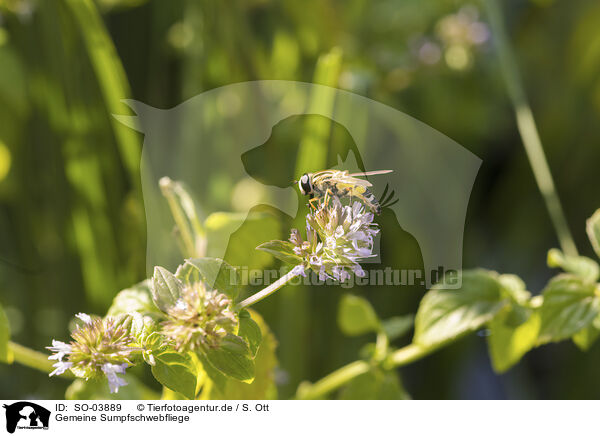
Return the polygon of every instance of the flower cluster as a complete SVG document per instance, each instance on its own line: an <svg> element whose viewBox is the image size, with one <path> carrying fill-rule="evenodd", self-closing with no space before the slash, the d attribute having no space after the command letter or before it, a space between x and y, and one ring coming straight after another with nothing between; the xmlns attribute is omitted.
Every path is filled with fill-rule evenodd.
<svg viewBox="0 0 600 436"><path fill-rule="evenodd" d="M364 204L355 201L351 206L344 206L335 195L330 201L320 203L317 210L307 215L306 222L307 240L303 241L297 229L292 229L289 241L293 244L294 254L303 258L305 266L318 273L321 280L332 278L339 281L344 281L350 277L350 271L359 276L364 276L364 272L358 262L373 256L374 237L379 230L373 220L373 214L365 211Z"/></svg>
<svg viewBox="0 0 600 436"><path fill-rule="evenodd" d="M126 318L119 319L108 317L104 319L90 316L83 313L75 315L84 323L75 329L71 335L73 340L69 343L53 340L52 346L47 348L55 353L48 358L57 361L53 366L55 370L49 374L50 376L59 375L69 370L78 377L88 379L106 376L111 393L118 392L119 388L128 383L116 374L124 374L127 367L132 365L131 358L133 353L139 350L135 347L130 346L135 340L129 335L129 329L126 324Z"/></svg>
<svg viewBox="0 0 600 436"><path fill-rule="evenodd" d="M174 306L168 309L168 320L162 323L162 334L173 343L177 351L194 350L204 347L218 347L221 338L234 331L238 321L235 313L232 309L232 301L225 295L215 290L207 290L203 282L196 282L183 288L181 296Z"/></svg>

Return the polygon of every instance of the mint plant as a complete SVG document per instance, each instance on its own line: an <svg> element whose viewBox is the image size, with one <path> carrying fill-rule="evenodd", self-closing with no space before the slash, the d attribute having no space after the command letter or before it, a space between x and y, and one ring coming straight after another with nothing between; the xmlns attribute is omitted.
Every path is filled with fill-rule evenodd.
<svg viewBox="0 0 600 436"><path fill-rule="evenodd" d="M7 320L0 310L0 358L9 364L14 360L35 368L48 371L50 376L77 378L66 392L66 398L157 398L158 394L143 386L131 373L138 365L148 365L154 377L163 387L162 399L273 398L277 395L274 380L275 340L260 315L248 307L272 294L297 276L311 274L335 284L365 274L359 262L373 255L373 237L381 230L360 202L345 205L334 196L309 209L306 219L306 238L293 228L288 241L271 240L257 247L288 264L289 271L269 286L245 299L241 298L243 289L238 271L223 260L201 256L186 258L174 273L157 265L151 278L118 293L104 317L79 313L69 343L53 340L48 349L54 353L48 356L10 342ZM548 343L570 339L583 350L588 350L600 335L600 267L595 260L553 249L548 252L548 266L562 269L537 296L533 296L518 276L480 269L459 272L462 283L461 289L446 289L443 281L425 294L415 315L404 315L381 320L366 299L348 293L342 298L338 313L338 326L348 336L375 334L375 341L362 348L359 358L314 383L304 382L297 387L296 399L326 398L335 392L343 399L407 399L411 396L404 388L397 368L413 362L479 329L490 330L487 338L490 357L495 372L502 373L511 368L531 349ZM164 178L160 184L172 210L183 255L203 252L211 236L201 224L191 197L182 184ZM600 209L587 222L587 233L595 251L600 258ZM393 343L413 329L414 334L410 344L399 349Z"/></svg>
<svg viewBox="0 0 600 436"><path fill-rule="evenodd" d="M104 317L79 313L69 343L54 340L48 348L54 354L46 356L10 342L6 318L0 310L0 358L9 364L13 359L30 366L48 371L50 376L78 378L67 391L67 398L158 397L128 373L140 365L148 365L153 376L164 388L162 398L273 398L276 394L274 380L275 340L261 317L249 307L272 294L298 275L315 274L322 280L338 283L349 279L351 274L365 275L359 262L373 255L373 238L380 229L360 202L345 205L335 196L310 209L306 219L306 238L293 228L288 241L268 241L257 247L288 264L289 271L268 287L245 299L240 299L243 290L238 271L223 260L205 257L189 257L173 273L157 265L151 278L118 293ZM365 398L405 399L411 397L404 388L397 368L413 362L479 329L489 329L487 340L493 369L499 373L507 371L532 349L548 343L570 339L583 350L588 350L600 335L600 267L595 260L553 249L548 252L548 266L562 269L536 297L532 295L518 276L480 269L459 272L462 283L461 289L445 289L443 284L436 285L423 297L416 314L381 320L366 299L347 293L341 300L338 315L339 328L348 336L375 334L375 340L360 351L360 358L314 383L304 382L297 388L296 399L324 398L338 391L338 398L354 399ZM200 222L191 197L182 184L165 179L160 184L171 208L183 255L201 253L210 237ZM587 233L595 251L600 258L600 209L587 222ZM394 342L414 328L412 343L402 348L393 347Z"/></svg>
<svg viewBox="0 0 600 436"><path fill-rule="evenodd" d="M299 386L296 397L300 399L324 398L335 391L340 391L340 398L346 398L344 392L349 389L356 394L355 398L367 398L372 394L367 383L359 381L367 374L386 374L390 371L418 360L474 331L484 328L490 330L487 339L489 352L493 368L497 373L505 372L517 363L529 351L544 344L570 339L582 350L588 350L600 335L600 291L598 263L588 257L567 255L553 248L548 255L548 265L563 270L545 286L540 295L534 296L527 290L524 282L518 276L480 269L461 272L462 284L461 289L446 289L441 285L434 286L422 299L415 317L413 338L410 344L398 350L388 344L395 338L388 333L395 324L402 335L409 328L410 318L384 321L378 320L373 309L367 301L358 297L344 298L340 306L339 325L348 334L377 333L377 342L365 347L365 358L346 365L315 383L304 383ZM587 221L587 233L596 253L600 258L600 209ZM397 399L406 398L407 394L398 388L393 395ZM389 398L390 391L381 394L376 398ZM363 386L358 394L356 386Z"/></svg>

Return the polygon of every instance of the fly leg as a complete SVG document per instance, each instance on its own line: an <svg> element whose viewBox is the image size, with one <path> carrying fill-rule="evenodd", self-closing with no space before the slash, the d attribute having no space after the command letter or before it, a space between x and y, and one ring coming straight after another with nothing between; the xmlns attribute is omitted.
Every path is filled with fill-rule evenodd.
<svg viewBox="0 0 600 436"><path fill-rule="evenodd" d="M326 191L324 198L324 203L327 207L329 202L330 196L335 196L329 187Z"/></svg>
<svg viewBox="0 0 600 436"><path fill-rule="evenodd" d="M317 208L315 207L314 202L319 200L319 198L311 195L312 197L308 202L310 207L316 211L317 211Z"/></svg>

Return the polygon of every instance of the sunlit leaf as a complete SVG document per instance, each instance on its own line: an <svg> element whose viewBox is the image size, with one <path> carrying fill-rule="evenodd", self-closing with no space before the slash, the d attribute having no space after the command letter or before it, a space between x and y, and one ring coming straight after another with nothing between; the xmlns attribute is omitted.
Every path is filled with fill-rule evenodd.
<svg viewBox="0 0 600 436"><path fill-rule="evenodd" d="M528 318L518 325L514 325L510 320L514 317L513 313L513 308L508 307L490 321L488 325L489 331L488 342L488 346L493 368L498 373L502 373L508 370L520 360L522 356L536 345L541 322L539 314L531 309L528 310Z"/></svg>
<svg viewBox="0 0 600 436"><path fill-rule="evenodd" d="M515 275L511 274L503 274L498 277L498 279L502 286L504 292L509 295L512 300L519 304L523 304L529 300L531 296L530 292L526 290L526 286L521 278Z"/></svg>
<svg viewBox="0 0 600 436"><path fill-rule="evenodd" d="M266 252L272 255L276 258L293 265L297 265L302 263L302 258L294 253L293 249L294 245L288 241L283 241L275 240L273 241L266 242L256 247L257 250L261 250Z"/></svg>
<svg viewBox="0 0 600 436"><path fill-rule="evenodd" d="M593 282L597 281L600 275L600 268L597 262L589 258L582 256L571 256L563 254L559 249L552 249L548 252L547 261L548 265L555 268L558 267L569 273L573 274L580 277L587 282Z"/></svg>
<svg viewBox="0 0 600 436"><path fill-rule="evenodd" d="M572 340L580 349L584 351L588 351L600 335L600 316L598 316L589 325L573 335Z"/></svg>
<svg viewBox="0 0 600 436"><path fill-rule="evenodd" d="M157 380L170 389L183 395L189 399L195 399L197 376L197 370L194 361L190 355L172 350L167 350L154 356L156 364L151 367L152 373Z"/></svg>
<svg viewBox="0 0 600 436"><path fill-rule="evenodd" d="M155 267L151 290L154 303L159 309L166 313L169 309L175 305L180 296L184 286L182 282L166 269L161 267Z"/></svg>
<svg viewBox="0 0 600 436"><path fill-rule="evenodd" d="M596 294L596 284L585 282L582 278L572 275L564 274L552 279L543 292L544 300L540 309L541 319L541 325L539 339L539 343L562 340L570 337L591 324L600 312L600 298Z"/></svg>
<svg viewBox="0 0 600 436"><path fill-rule="evenodd" d="M260 327L262 339L261 344L254 359L255 369L255 375L254 380L250 384L231 379L227 380L222 389L213 390L208 397L200 397L204 399L252 400L267 399L275 399L277 396L277 389L275 383L275 369L277 365L277 359L275 353L277 343L273 335L264 321L256 312L250 310L252 318Z"/></svg>
<svg viewBox="0 0 600 436"><path fill-rule="evenodd" d="M115 297L112 304L107 313L110 316L135 312L145 315L156 315L160 313L153 301L151 289L151 280L145 280L129 288L120 291Z"/></svg>
<svg viewBox="0 0 600 436"><path fill-rule="evenodd" d="M255 356L260 346L262 338L261 330L258 324L251 318L250 313L246 310L242 310L239 315L239 328L238 335L247 341L250 349L251 355L253 357Z"/></svg>
<svg viewBox="0 0 600 436"><path fill-rule="evenodd" d="M506 303L502 298L502 286L498 279L497 274L483 270L462 271L462 285L460 289L445 289L435 286L424 296L419 307L415 321L415 332L414 343L425 346L432 346L443 343L480 328L487 322L491 320Z"/></svg>
<svg viewBox="0 0 600 436"><path fill-rule="evenodd" d="M215 289L235 300L239 294L241 289L241 279L237 270L221 259L211 258L200 258L196 259L187 259L185 263L194 267L201 276L201 280L205 282L211 289Z"/></svg>
<svg viewBox="0 0 600 436"><path fill-rule="evenodd" d="M229 334L221 340L219 348L207 348L205 352L206 357L211 364L213 366L227 376L250 384L254 378L254 364L248 344L245 340L237 336Z"/></svg>

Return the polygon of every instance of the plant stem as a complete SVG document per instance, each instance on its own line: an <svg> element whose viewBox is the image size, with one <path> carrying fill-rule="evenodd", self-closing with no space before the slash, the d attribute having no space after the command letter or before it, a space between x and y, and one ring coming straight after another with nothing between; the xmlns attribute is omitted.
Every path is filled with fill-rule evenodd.
<svg viewBox="0 0 600 436"><path fill-rule="evenodd" d="M425 348L415 344L410 344L395 351L388 357L384 363L384 369L391 369L404 366L422 358L437 350L441 345L438 347L431 347Z"/></svg>
<svg viewBox="0 0 600 436"><path fill-rule="evenodd" d="M276 281L262 290L244 300L237 305L237 309L242 309L250 306L262 300L277 291L293 278L301 274L301 271L296 270L296 268L294 268L287 273Z"/></svg>
<svg viewBox="0 0 600 436"><path fill-rule="evenodd" d="M379 361L385 358L388 352L389 344L389 340L386 334L382 331L377 333L375 351L374 356L374 360Z"/></svg>
<svg viewBox="0 0 600 436"><path fill-rule="evenodd" d="M318 399L339 388L358 376L366 373L370 370L371 366L368 362L360 360L346 365L331 373L314 384L301 384L295 398L305 400Z"/></svg>
<svg viewBox="0 0 600 436"><path fill-rule="evenodd" d="M9 343L9 349L12 351L14 360L15 361L23 365L49 374L49 373L53 371L52 362L48 360L48 355L47 355L11 341ZM70 372L65 372L60 376L66 378L73 378Z"/></svg>
<svg viewBox="0 0 600 436"><path fill-rule="evenodd" d="M344 366L326 376L313 384L304 384L299 387L296 399L316 399L321 398L329 393L338 389L358 376L368 372L372 366L368 361L359 360ZM409 344L391 354L383 363L383 368L389 370L409 364L426 356L442 346L425 348L415 344Z"/></svg>
<svg viewBox="0 0 600 436"><path fill-rule="evenodd" d="M493 35L494 35L500 63L510 98L514 107L519 132L537 183L545 202L562 249L567 255L577 255L577 249L567 223L553 179L550 171L532 112L527 100L514 56L507 38L503 22L502 12L497 0L484 0L486 7Z"/></svg>
<svg viewBox="0 0 600 436"><path fill-rule="evenodd" d="M206 245L206 235L197 215L193 201L187 192L183 188L180 183L172 181L169 177L162 177L159 183L162 194L166 198L177 228L178 229L184 257L204 257Z"/></svg>

